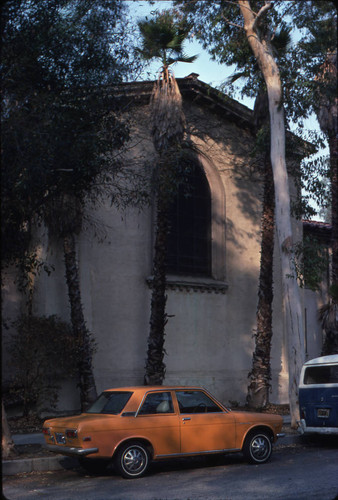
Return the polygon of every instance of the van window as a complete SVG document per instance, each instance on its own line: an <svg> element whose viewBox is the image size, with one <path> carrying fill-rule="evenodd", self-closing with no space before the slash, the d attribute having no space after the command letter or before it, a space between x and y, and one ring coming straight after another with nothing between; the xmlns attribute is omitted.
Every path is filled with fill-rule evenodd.
<svg viewBox="0 0 338 500"><path fill-rule="evenodd" d="M304 385L317 384L321 384L338 383L338 365L333 365L329 366L316 366L306 368L304 376Z"/></svg>

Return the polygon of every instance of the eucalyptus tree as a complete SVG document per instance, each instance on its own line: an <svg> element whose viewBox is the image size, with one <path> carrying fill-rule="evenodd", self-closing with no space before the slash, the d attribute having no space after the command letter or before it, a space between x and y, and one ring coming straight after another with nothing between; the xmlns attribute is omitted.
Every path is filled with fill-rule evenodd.
<svg viewBox="0 0 338 500"><path fill-rule="evenodd" d="M124 171L117 153L128 139L128 126L120 120L117 101L111 86L133 75L138 59L129 57L132 50L125 13L126 3L122 1L76 0L8 0L2 8L1 16L3 37L1 66L3 85L2 104L3 108L2 121L2 241L3 259L7 262L13 258L21 257L29 252L30 234L29 229L33 222L46 221L52 235L63 242L67 282L73 328L80 350L79 374L82 409L95 397L96 392L92 366L93 344L85 322L82 304L76 244L76 235L81 228L84 206L89 203L98 203L104 195L110 196L113 204L126 203L131 191L125 193L119 181Z"/></svg>
<svg viewBox="0 0 338 500"><path fill-rule="evenodd" d="M258 65L267 89L270 124L270 154L273 173L275 194L275 212L276 228L282 273L283 295L288 346L289 390L289 399L293 428L299 415L297 395L299 375L304 358L304 338L301 301L293 257L293 240L291 220L289 181L285 157L285 125L281 74L272 45L273 35L280 22L279 12L274 8L274 3L269 1L257 1L239 0L235 2L220 0L215 2L183 1L174 2L185 12L188 22L194 23L194 32L215 59L223 63L236 65L239 69L252 67L253 62Z"/></svg>
<svg viewBox="0 0 338 500"><path fill-rule="evenodd" d="M142 47L140 52L145 60L159 59L162 65L151 96L151 130L154 146L158 156L155 169L156 207L156 221L153 269L150 327L144 381L146 385L154 384L161 385L165 377L164 344L165 326L167 322L166 305L166 267L168 224L168 210L177 182L178 157L184 136L185 122L182 106L182 98L171 65L178 62L193 62L195 57L184 56L183 45L190 29L184 22L175 22L170 12L156 13L154 19L139 22L139 27L142 39Z"/></svg>
<svg viewBox="0 0 338 500"><path fill-rule="evenodd" d="M269 402L271 371L270 359L272 334L273 266L275 223L274 218L275 208L273 176L270 157L269 118L268 97L266 87L257 63L253 62L253 70L246 70L234 74L229 79L232 84L240 78L251 79L251 84L259 87L254 106L254 122L256 129L256 143L253 153L255 167L262 171L264 181L263 190L261 225L261 249L260 270L258 288L258 301L256 314L255 345L252 361L252 368L249 374L249 382L247 398L248 405L255 408L266 406ZM275 34L272 45L276 59L281 65L287 56L287 52L291 42L290 28L282 26Z"/></svg>

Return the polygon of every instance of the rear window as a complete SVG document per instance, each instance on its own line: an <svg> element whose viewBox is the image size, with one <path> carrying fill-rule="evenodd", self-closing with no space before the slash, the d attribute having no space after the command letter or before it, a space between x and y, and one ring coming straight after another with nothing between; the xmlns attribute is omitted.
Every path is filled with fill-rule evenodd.
<svg viewBox="0 0 338 500"><path fill-rule="evenodd" d="M330 366L322 366L310 367L306 368L304 376L304 385L319 384L323 384L338 383L338 365L332 365Z"/></svg>
<svg viewBox="0 0 338 500"><path fill-rule="evenodd" d="M85 411L88 413L113 414L118 414L122 412L125 406L129 400L133 392L112 392L106 391L101 394L91 407Z"/></svg>

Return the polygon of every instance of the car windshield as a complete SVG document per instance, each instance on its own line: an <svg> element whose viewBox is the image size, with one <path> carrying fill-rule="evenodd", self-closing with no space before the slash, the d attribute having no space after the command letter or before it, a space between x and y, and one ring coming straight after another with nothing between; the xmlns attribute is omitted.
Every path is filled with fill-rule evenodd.
<svg viewBox="0 0 338 500"><path fill-rule="evenodd" d="M116 415L121 413L131 396L133 392L111 392L107 391L103 392L93 404L93 405L86 410L86 413L115 414Z"/></svg>

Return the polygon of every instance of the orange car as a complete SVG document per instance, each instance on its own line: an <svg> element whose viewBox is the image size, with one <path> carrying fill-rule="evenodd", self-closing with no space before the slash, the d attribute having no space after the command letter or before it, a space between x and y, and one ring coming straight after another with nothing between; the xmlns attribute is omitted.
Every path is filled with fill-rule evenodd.
<svg viewBox="0 0 338 500"><path fill-rule="evenodd" d="M258 464L266 462L271 455L273 443L281 436L282 417L277 415L232 411L226 408L205 390L198 387L141 386L105 390L90 408L82 415L46 420L43 426L43 433L49 450L61 454L79 457L81 463L86 470L96 473L112 459L121 475L126 478L137 478L145 473L151 460L159 460L165 458L229 452L242 451L250 462Z"/></svg>

